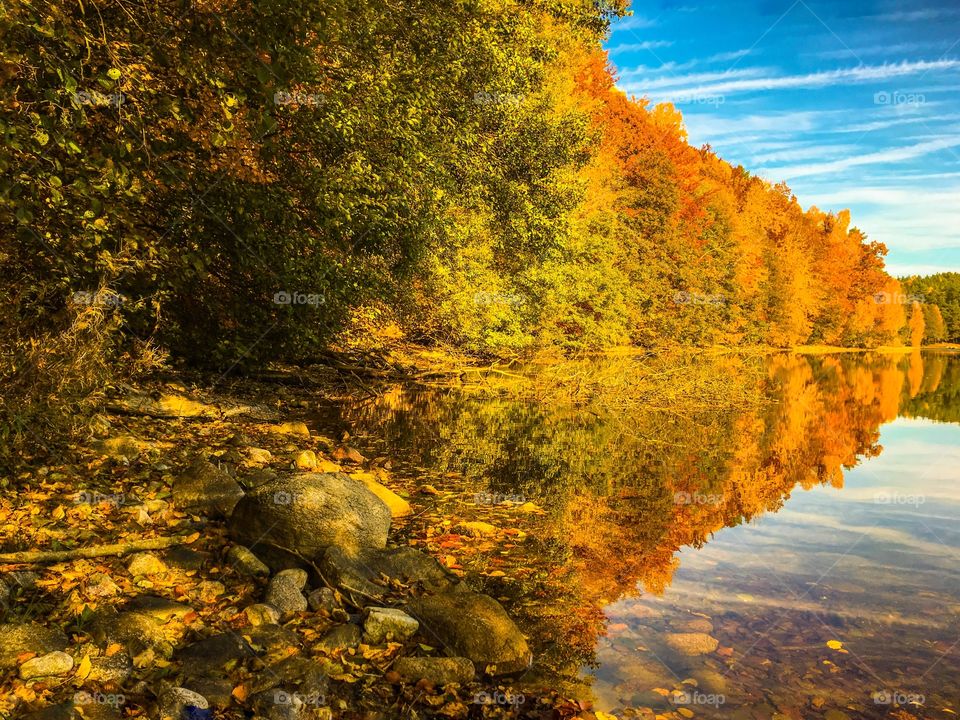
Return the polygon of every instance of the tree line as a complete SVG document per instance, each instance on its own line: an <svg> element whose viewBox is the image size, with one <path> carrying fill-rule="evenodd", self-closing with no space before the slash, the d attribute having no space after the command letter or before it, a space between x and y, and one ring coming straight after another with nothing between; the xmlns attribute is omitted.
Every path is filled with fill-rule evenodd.
<svg viewBox="0 0 960 720"><path fill-rule="evenodd" d="M298 3L291 0L185 0L70 2L63 0L25 0L7 5L0 21L0 131L0 261L9 296L0 309L5 424L16 434L39 421L27 396L78 410L111 379L168 361L227 371L277 361L303 361L328 346L375 348L394 338L451 345L481 354L512 355L551 345L573 351L615 345L821 343L865 347L914 340L936 324L930 302L903 304L908 289L884 271L885 248L851 225L849 214L804 210L785 184L774 185L688 142L679 111L622 94L602 45L611 20L628 12L624 0L601 3L504 0ZM956 312L944 322L956 334Z"/></svg>

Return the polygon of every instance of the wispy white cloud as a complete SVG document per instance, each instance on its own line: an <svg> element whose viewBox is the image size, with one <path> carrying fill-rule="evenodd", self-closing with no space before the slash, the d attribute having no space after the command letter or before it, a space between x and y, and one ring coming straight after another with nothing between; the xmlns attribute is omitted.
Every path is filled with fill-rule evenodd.
<svg viewBox="0 0 960 720"><path fill-rule="evenodd" d="M638 15L633 15L622 19L612 24L610 33L615 34L625 32L629 32L640 29L648 29L657 25L657 20Z"/></svg>
<svg viewBox="0 0 960 720"><path fill-rule="evenodd" d="M807 54L823 59L845 59L850 60L862 57L892 56L898 54L916 52L933 49L945 50L946 46L941 43L919 42L908 42L885 45L877 45L822 51Z"/></svg>
<svg viewBox="0 0 960 720"><path fill-rule="evenodd" d="M612 46L609 50L609 55L614 55L629 52L639 52L660 49L670 47L674 44L673 41L663 40L650 40L641 42L627 43L623 43Z"/></svg>
<svg viewBox="0 0 960 720"><path fill-rule="evenodd" d="M841 172L854 167L879 164L900 162L917 158L939 151L960 147L960 134L917 143L912 145L849 156L838 160L803 165L767 167L761 169L765 172L773 173L788 180L795 178Z"/></svg>
<svg viewBox="0 0 960 720"><path fill-rule="evenodd" d="M856 83L883 81L919 74L960 69L960 60L943 59L934 61L905 62L894 64L868 65L796 75L753 77L762 68L751 68L723 73L703 73L669 78L653 78L632 83L635 92L640 91L684 93L694 95L718 95L757 91L825 87Z"/></svg>

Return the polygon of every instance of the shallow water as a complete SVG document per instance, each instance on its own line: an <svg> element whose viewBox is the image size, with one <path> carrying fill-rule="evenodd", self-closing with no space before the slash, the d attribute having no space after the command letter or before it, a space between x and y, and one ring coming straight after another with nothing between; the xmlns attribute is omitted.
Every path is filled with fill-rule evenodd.
<svg viewBox="0 0 960 720"><path fill-rule="evenodd" d="M453 564L494 595L517 617L537 651L537 662L516 687L558 686L596 708L623 717L843 717L954 717L960 705L960 355L926 353L907 356L856 354L703 360L739 396L745 388L756 392L757 401L749 405L631 404L600 392L571 398L533 394L506 383L457 390L396 387L372 400L339 408L340 420L369 452L394 458L393 474L413 492L427 482L441 490L440 496L415 496L422 511L405 529L432 552L452 552ZM465 547L446 517L486 520L509 532ZM534 503L536 512L520 511L521 503Z"/></svg>

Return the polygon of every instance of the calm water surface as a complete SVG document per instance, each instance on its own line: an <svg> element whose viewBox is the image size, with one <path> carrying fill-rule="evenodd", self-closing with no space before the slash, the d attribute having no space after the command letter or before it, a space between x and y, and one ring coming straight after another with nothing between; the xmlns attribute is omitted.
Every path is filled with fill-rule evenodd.
<svg viewBox="0 0 960 720"><path fill-rule="evenodd" d="M858 354L709 359L705 369L730 385L731 396L753 391L757 399L747 406L629 403L600 392L565 398L522 391L508 382L458 390L398 387L370 401L338 409L339 419L371 453L394 458L393 474L411 493L421 511L406 529L496 597L518 618L537 651L537 662L516 687L555 686L618 717L831 718L956 718L960 700L960 357L943 353L904 356ZM450 519L484 520L500 528L496 538L464 539ZM425 482L434 485L440 495L416 494ZM623 373L629 376L631 360L621 360Z"/></svg>

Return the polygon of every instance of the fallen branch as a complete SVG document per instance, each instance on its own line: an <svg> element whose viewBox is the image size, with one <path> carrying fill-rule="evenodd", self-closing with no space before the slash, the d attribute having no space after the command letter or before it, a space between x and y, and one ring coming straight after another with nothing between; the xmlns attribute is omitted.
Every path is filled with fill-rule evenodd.
<svg viewBox="0 0 960 720"><path fill-rule="evenodd" d="M61 562L79 559L88 559L109 556L120 556L139 551L163 549L179 545L189 544L194 539L188 536L176 536L172 537L160 537L120 543L97 545L77 548L70 550L46 551L24 551L8 553L0 553L0 563L30 563L37 564Z"/></svg>

